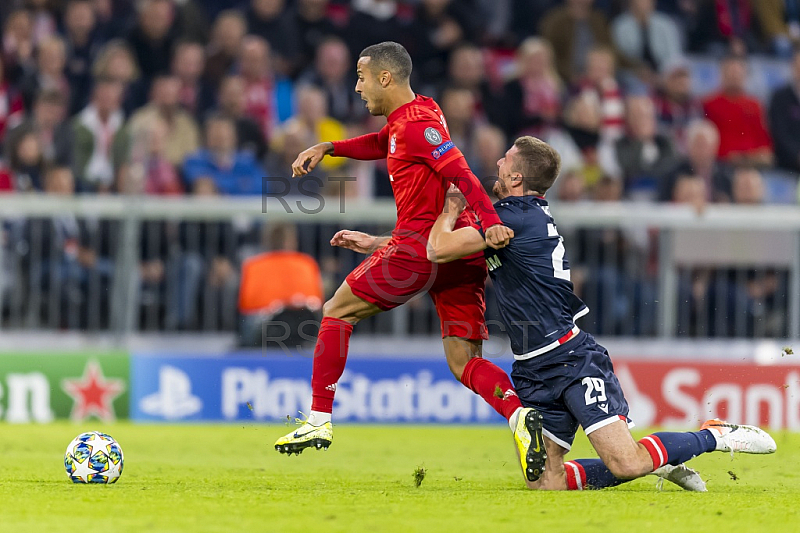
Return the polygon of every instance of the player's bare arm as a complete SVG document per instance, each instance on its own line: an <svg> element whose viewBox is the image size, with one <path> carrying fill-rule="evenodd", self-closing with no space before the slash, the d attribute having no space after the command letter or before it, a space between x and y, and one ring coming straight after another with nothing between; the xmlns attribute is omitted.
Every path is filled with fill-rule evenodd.
<svg viewBox="0 0 800 533"><path fill-rule="evenodd" d="M333 237L329 243L333 246L340 247L364 254L369 254L388 245L391 237L387 236L375 236L361 232L349 230L339 230Z"/></svg>
<svg viewBox="0 0 800 533"><path fill-rule="evenodd" d="M427 251L427 256L430 261L437 263L447 263L473 254L486 248L486 242L478 230L473 227L464 227L457 230L453 229L460 214L465 209L466 203L464 197L455 186L450 186L442 213L435 222L429 237Z"/></svg>
<svg viewBox="0 0 800 533"><path fill-rule="evenodd" d="M300 153L292 164L292 177L298 177L306 175L313 170L326 155L333 154L334 146L332 142L323 142L309 148Z"/></svg>

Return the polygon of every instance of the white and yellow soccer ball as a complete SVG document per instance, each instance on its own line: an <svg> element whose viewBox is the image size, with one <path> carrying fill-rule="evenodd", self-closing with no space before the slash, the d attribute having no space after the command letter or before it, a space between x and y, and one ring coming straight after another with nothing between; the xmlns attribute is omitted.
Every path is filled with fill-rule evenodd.
<svg viewBox="0 0 800 533"><path fill-rule="evenodd" d="M66 450L64 462L67 474L74 483L95 483L106 484L115 483L122 474L124 459L121 447L110 435L101 432L93 431L78 435L69 445Z"/></svg>

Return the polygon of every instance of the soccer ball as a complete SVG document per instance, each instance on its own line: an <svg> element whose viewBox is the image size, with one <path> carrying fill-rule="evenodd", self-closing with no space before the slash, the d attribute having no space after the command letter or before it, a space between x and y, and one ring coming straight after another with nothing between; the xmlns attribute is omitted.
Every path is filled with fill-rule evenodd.
<svg viewBox="0 0 800 533"><path fill-rule="evenodd" d="M74 483L99 483L104 484L116 482L122 474L124 458L121 447L110 435L95 431L79 434L69 445L66 450L64 462L67 474Z"/></svg>

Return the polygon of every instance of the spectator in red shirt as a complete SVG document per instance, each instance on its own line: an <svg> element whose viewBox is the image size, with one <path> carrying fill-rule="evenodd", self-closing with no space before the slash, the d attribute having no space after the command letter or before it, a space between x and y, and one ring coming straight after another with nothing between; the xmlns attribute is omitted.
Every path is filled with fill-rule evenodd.
<svg viewBox="0 0 800 533"><path fill-rule="evenodd" d="M732 56L725 59L721 66L721 87L719 92L709 97L704 103L704 111L708 119L716 125L720 133L719 158L729 163L762 166L770 165L773 160L773 146L766 124L764 112L759 101L745 92L745 85L747 74L747 65L742 57Z"/></svg>

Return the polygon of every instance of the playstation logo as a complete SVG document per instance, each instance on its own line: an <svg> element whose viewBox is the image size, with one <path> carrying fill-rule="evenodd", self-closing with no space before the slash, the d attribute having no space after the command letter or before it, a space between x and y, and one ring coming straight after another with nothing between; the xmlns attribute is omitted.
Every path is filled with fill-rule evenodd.
<svg viewBox="0 0 800 533"><path fill-rule="evenodd" d="M185 372L172 366L165 365L160 368L159 375L159 391L144 397L139 404L141 411L152 416L162 417L167 420L175 420L185 418L199 413L202 409L202 400L191 393L191 380Z"/></svg>

